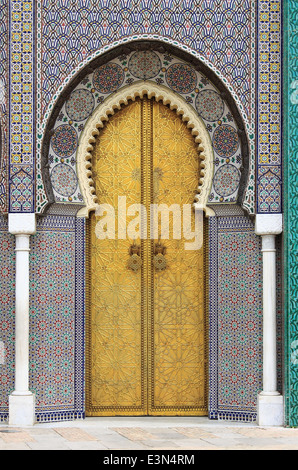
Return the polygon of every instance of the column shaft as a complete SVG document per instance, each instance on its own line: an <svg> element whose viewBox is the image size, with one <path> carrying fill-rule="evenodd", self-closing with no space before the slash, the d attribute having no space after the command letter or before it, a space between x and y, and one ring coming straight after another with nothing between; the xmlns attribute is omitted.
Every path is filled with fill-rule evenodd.
<svg viewBox="0 0 298 470"><path fill-rule="evenodd" d="M15 385L14 390L9 397L9 424L18 426L27 425L33 425L35 421L35 398L29 389L29 265L30 235L35 233L36 229L35 214L31 213L25 214L14 213L9 215L9 232L15 235L16 266L15 289Z"/></svg>
<svg viewBox="0 0 298 470"><path fill-rule="evenodd" d="M15 297L15 390L12 394L28 394L29 393L29 243L30 235L23 235L16 235L16 284Z"/></svg>
<svg viewBox="0 0 298 470"><path fill-rule="evenodd" d="M259 425L282 425L284 421L283 398L277 390L277 350L276 343L277 339L276 330L276 260L275 237L282 232L282 214L257 214L256 219L255 232L262 237L263 278L263 390L258 394L257 401L257 420Z"/></svg>
<svg viewBox="0 0 298 470"><path fill-rule="evenodd" d="M269 394L278 395L277 388L277 372L276 349L276 260L275 235L262 235L262 242L263 264L263 389L262 393L267 395Z"/></svg>

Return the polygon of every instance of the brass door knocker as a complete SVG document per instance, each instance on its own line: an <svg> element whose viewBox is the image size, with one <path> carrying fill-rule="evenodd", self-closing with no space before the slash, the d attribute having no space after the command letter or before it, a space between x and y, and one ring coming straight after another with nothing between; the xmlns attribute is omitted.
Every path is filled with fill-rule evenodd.
<svg viewBox="0 0 298 470"><path fill-rule="evenodd" d="M153 263L156 270L159 271L166 269L167 264L165 256L165 254L166 248L159 242L155 244L154 251Z"/></svg>
<svg viewBox="0 0 298 470"><path fill-rule="evenodd" d="M142 260L140 254L141 248L134 243L134 244L130 246L129 252L130 256L128 263L128 267L132 270L136 272L137 271L141 268L142 264Z"/></svg>

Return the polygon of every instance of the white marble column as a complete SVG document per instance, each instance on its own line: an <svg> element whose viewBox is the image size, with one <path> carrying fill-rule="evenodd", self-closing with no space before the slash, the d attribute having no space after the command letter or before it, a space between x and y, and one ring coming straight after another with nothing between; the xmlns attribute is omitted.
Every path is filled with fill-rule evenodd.
<svg viewBox="0 0 298 470"><path fill-rule="evenodd" d="M284 421L283 396L277 390L277 375L276 322L276 255L275 240L276 236L282 232L282 214L257 214L256 219L255 232L262 237L263 282L263 387L258 396L258 425L283 425Z"/></svg>
<svg viewBox="0 0 298 470"><path fill-rule="evenodd" d="M14 214L9 214L9 232L15 235L16 267L15 290L15 388L9 398L9 424L18 426L31 425L35 423L35 403L34 396L29 389L29 265L30 235L35 233L36 229L35 214Z"/></svg>

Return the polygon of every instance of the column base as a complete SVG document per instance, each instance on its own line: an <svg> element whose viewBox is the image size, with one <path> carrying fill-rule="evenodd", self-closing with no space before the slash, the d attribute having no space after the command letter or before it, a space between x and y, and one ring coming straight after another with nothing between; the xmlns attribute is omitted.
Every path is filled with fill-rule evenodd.
<svg viewBox="0 0 298 470"><path fill-rule="evenodd" d="M20 426L30 426L34 425L35 421L35 394L18 395L13 393L9 397L9 425Z"/></svg>
<svg viewBox="0 0 298 470"><path fill-rule="evenodd" d="M257 401L257 419L258 425L263 426L284 426L284 413L283 396L279 394L280 395L265 394L265 392L261 392L258 396Z"/></svg>

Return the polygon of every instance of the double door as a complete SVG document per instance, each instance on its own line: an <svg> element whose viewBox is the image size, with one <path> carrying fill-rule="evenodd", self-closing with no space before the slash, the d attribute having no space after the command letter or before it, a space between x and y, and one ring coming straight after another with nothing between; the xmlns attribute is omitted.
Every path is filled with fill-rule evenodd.
<svg viewBox="0 0 298 470"><path fill-rule="evenodd" d="M204 224L201 218L197 220L188 210L192 205L199 180L199 158L196 145L190 131L175 112L159 102L147 99L137 99L113 115L98 136L92 155L92 169L98 203L104 208L100 214L93 213L89 220L89 267L87 281L88 315L87 328L87 369L86 410L88 416L187 415L207 415L207 390L206 361L207 357L205 295L205 243L199 243L191 249L191 237L194 232L203 241Z"/></svg>

